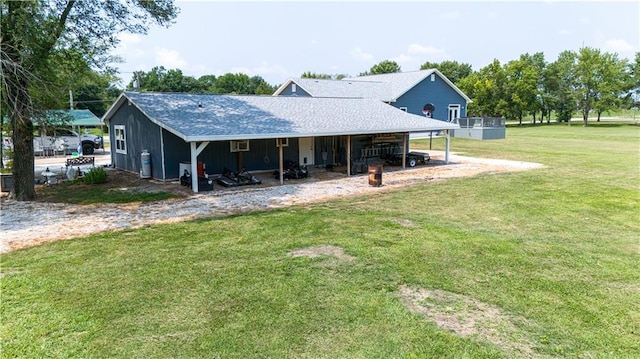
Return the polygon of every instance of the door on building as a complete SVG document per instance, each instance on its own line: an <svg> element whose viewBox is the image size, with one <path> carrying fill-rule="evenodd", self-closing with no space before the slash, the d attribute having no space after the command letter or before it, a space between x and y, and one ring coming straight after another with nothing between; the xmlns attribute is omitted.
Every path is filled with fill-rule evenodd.
<svg viewBox="0 0 640 359"><path fill-rule="evenodd" d="M314 137L307 137L305 138L299 138L299 165L314 165Z"/></svg>
<svg viewBox="0 0 640 359"><path fill-rule="evenodd" d="M448 121L450 122L455 119L460 117L460 111L461 105L459 104L450 104L448 107Z"/></svg>

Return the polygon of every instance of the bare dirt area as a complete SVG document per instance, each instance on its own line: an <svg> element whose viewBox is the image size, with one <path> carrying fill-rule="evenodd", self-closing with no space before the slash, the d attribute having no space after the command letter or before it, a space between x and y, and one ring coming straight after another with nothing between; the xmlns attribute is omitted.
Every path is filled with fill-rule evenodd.
<svg viewBox="0 0 640 359"><path fill-rule="evenodd" d="M534 351L535 343L530 339L531 335L522 327L526 327L528 322L525 318L508 314L500 308L467 296L437 289L429 289L400 285L396 293L397 297L408 311L422 315L429 321L442 329L463 337L468 337L481 341L491 343L507 353L510 357L527 358L535 359L541 357ZM291 257L323 258L326 265L336 264L353 263L357 258L345 253L344 248L328 245L320 245L302 248L287 253Z"/></svg>
<svg viewBox="0 0 640 359"><path fill-rule="evenodd" d="M506 314L499 308L466 296L441 290L431 290L401 286L398 293L405 307L412 312L422 314L441 328L452 332L460 336L471 337L494 344L514 357L525 358L538 358L533 349L534 344L523 330L519 329L516 323L524 323L526 319Z"/></svg>
<svg viewBox="0 0 640 359"><path fill-rule="evenodd" d="M299 205L380 192L427 182L459 177L474 176L478 174L528 170L543 167L539 164L511 161L474 158L451 155L449 164L445 165L440 156L432 154L433 159L429 164L401 170L397 167L384 167L381 186L370 186L367 173L347 177L343 172L314 171L308 179L286 181L283 186L269 173L255 174L262 181L261 185L226 188L214 184L214 190L195 194L188 187L182 186L177 182L163 182L139 178L134 174L118 171L109 171L109 182L103 187L125 191L159 191L175 193L174 199L145 203L82 205L52 203L45 194L33 202L20 202L5 198L0 202L0 253L63 239L85 236L100 232L139 227L151 224L176 222L203 217L220 216Z"/></svg>

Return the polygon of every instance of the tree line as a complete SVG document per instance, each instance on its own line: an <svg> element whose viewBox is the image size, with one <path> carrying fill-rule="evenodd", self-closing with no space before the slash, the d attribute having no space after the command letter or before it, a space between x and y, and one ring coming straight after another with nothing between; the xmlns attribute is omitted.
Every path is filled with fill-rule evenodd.
<svg viewBox="0 0 640 359"><path fill-rule="evenodd" d="M184 75L180 69L172 69L168 70L161 66L157 66L152 68L149 72L141 71L134 72L133 77L127 86L127 90L151 92L172 92L195 93L234 94L245 94L270 95L274 93L278 86L271 86L260 76L249 77L248 75L241 73L234 74L230 73L217 77L214 75L205 75L196 79L195 77Z"/></svg>
<svg viewBox="0 0 640 359"><path fill-rule="evenodd" d="M563 51L554 62L547 62L542 52L521 55L518 59L502 64L497 60L475 72L470 64L455 61L425 62L419 69L437 69L442 73L472 100L467 109L467 116L495 116L517 121L521 124L524 116L531 116L534 124L538 121L550 123L553 114L558 122L568 122L574 114L580 113L583 119L583 125L587 126L590 115L595 114L598 122L605 111L636 107L640 106L640 52L636 54L633 62L618 58L617 54L602 52L598 49L584 47L576 51ZM400 67L395 61L385 60L373 66L369 71L361 73L359 76L387 73L402 72ZM302 77L325 78L340 78L346 75L331 75L306 72Z"/></svg>

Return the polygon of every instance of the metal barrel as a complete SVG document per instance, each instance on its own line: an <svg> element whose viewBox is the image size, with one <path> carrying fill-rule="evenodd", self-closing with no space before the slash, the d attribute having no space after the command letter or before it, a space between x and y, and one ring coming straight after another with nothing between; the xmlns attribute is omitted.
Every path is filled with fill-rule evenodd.
<svg viewBox="0 0 640 359"><path fill-rule="evenodd" d="M369 165L368 170L368 175L369 185L378 187L382 185L382 178L383 166L381 165Z"/></svg>

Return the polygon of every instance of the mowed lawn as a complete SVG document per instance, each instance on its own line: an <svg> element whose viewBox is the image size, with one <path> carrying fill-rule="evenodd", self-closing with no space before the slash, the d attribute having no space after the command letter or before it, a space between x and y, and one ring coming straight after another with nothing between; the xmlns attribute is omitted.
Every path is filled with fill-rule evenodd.
<svg viewBox="0 0 640 359"><path fill-rule="evenodd" d="M315 205L127 230L49 244L1 255L1 357L12 358L412 358L640 358L640 127L624 123L591 123L589 127L560 125L508 128L505 141L452 140L451 150L466 155L543 163L545 168L522 172L494 174L426 183L374 196L348 198ZM429 139L412 142L413 148L429 148ZM443 149L443 139L435 139L433 149Z"/></svg>

